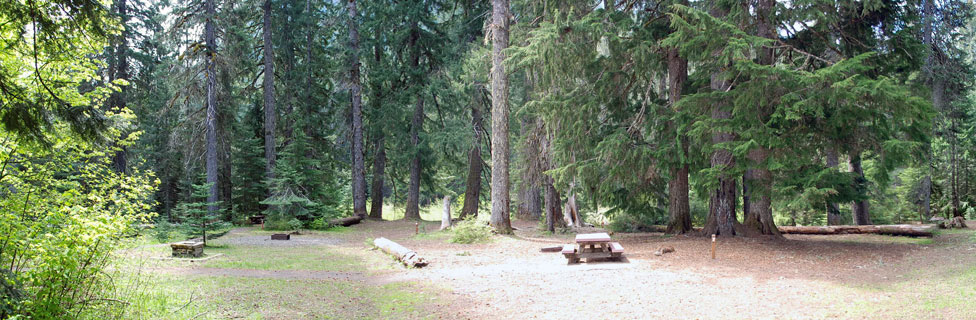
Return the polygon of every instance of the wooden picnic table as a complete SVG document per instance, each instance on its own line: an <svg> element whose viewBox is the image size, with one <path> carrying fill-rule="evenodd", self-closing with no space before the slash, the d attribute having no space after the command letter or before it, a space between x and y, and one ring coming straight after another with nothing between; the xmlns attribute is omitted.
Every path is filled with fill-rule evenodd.
<svg viewBox="0 0 976 320"><path fill-rule="evenodd" d="M576 263L583 259L604 258L620 258L623 252L623 248L618 242L613 242L609 235L605 233L577 234L575 238L576 245L564 245L562 252L570 263Z"/></svg>

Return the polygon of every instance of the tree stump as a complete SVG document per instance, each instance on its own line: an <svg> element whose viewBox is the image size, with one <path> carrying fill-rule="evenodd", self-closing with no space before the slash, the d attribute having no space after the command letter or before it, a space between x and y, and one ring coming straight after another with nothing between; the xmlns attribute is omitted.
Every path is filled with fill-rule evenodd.
<svg viewBox="0 0 976 320"><path fill-rule="evenodd" d="M172 252L172 256L177 257L198 257L202 256L203 252L203 248L204 244L202 242L192 241L182 241L182 242L171 243Z"/></svg>
<svg viewBox="0 0 976 320"><path fill-rule="evenodd" d="M271 236L271 240L290 240L290 234L272 234Z"/></svg>
<svg viewBox="0 0 976 320"><path fill-rule="evenodd" d="M440 230L444 230L451 227L451 210L450 197L446 195L443 199L444 208Z"/></svg>

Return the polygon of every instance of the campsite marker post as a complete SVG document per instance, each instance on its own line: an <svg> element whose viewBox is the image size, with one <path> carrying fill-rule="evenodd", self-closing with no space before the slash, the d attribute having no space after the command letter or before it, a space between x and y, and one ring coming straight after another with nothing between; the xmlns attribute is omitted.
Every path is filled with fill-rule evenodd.
<svg viewBox="0 0 976 320"><path fill-rule="evenodd" d="M716 248L716 235L714 234L713 233L712 238L712 239L711 253L713 261L716 257L716 252L715 254Z"/></svg>

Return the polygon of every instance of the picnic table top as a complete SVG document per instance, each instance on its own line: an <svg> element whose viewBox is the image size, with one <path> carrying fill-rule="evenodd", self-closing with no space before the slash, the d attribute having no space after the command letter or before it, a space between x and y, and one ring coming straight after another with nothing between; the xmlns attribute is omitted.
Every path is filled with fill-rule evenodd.
<svg viewBox="0 0 976 320"><path fill-rule="evenodd" d="M575 240L578 243L591 243L610 242L611 240L610 236L606 232L600 233L578 234L576 235Z"/></svg>

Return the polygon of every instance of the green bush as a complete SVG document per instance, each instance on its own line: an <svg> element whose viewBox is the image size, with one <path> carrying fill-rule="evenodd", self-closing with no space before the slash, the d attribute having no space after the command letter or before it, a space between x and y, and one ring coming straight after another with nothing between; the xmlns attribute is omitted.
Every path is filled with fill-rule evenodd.
<svg viewBox="0 0 976 320"><path fill-rule="evenodd" d="M492 228L485 223L476 219L473 217L469 217L452 226L453 234L449 242L455 243L468 244L484 242L490 240L493 231Z"/></svg>
<svg viewBox="0 0 976 320"><path fill-rule="evenodd" d="M287 219L283 219L279 218L266 221L265 225L265 229L270 230L295 230L302 229L303 223L299 220L295 218Z"/></svg>
<svg viewBox="0 0 976 320"><path fill-rule="evenodd" d="M133 226L149 222L153 215L150 210L156 180L151 173L134 168L127 174L116 173L110 162L112 154L121 148L81 141L62 128L50 137L52 145L48 146L27 143L0 130L0 200L0 243L4 244L0 254L0 278L3 295L0 299L0 318L25 318L48 319L75 318L119 318L125 304L117 299L120 289L109 266L119 259L113 253L124 244L124 236L133 233ZM115 141L118 146L129 146L138 134L131 134ZM120 130L112 127L109 136L120 137Z"/></svg>

